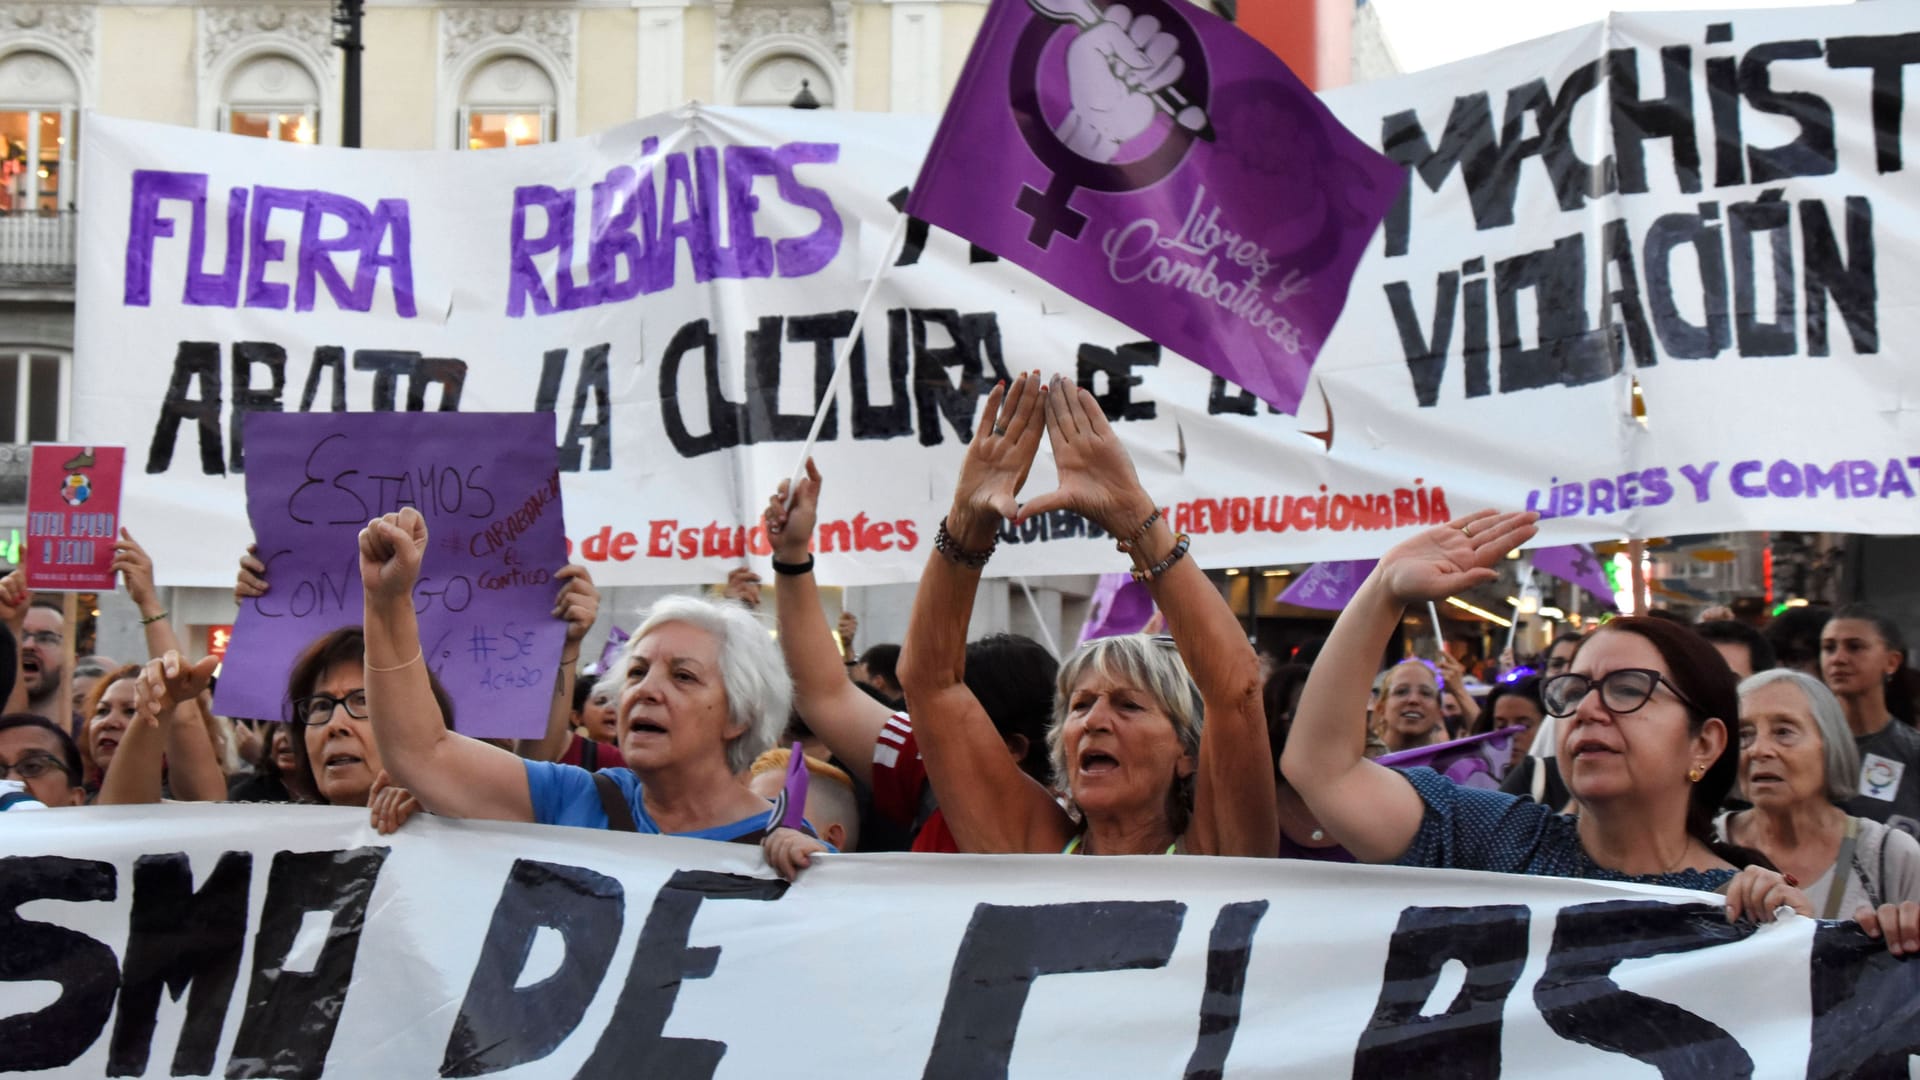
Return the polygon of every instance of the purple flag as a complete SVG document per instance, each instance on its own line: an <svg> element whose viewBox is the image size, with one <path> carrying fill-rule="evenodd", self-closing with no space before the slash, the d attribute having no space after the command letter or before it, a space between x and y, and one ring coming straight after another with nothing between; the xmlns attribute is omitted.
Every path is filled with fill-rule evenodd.
<svg viewBox="0 0 1920 1080"><path fill-rule="evenodd" d="M599 660L593 667L591 673L597 676L603 676L613 670L620 654L630 637L628 632L617 626L611 626Z"/></svg>
<svg viewBox="0 0 1920 1080"><path fill-rule="evenodd" d="M1587 591L1609 608L1615 607L1614 590L1604 571L1600 558L1589 545L1578 544L1534 549L1531 553L1534 568L1561 579Z"/></svg>
<svg viewBox="0 0 1920 1080"><path fill-rule="evenodd" d="M1496 731L1384 755L1374 760L1377 764L1398 768L1425 767L1432 768L1458 785L1497 790L1510 765L1512 757L1512 739L1523 727L1513 726Z"/></svg>
<svg viewBox="0 0 1920 1080"><path fill-rule="evenodd" d="M1149 623L1154 611L1154 603L1146 586L1133 580L1130 573L1103 574L1090 600L1088 613L1079 640L1081 644L1098 638L1138 633Z"/></svg>
<svg viewBox="0 0 1920 1080"><path fill-rule="evenodd" d="M1061 289L1291 414L1296 411L1313 362L1343 308L1354 268L1405 181L1404 170L1350 134L1272 52L1231 24L1180 0L993 0L908 203L908 210L1038 274Z"/></svg>
<svg viewBox="0 0 1920 1080"><path fill-rule="evenodd" d="M1340 610L1346 607L1379 560L1317 562L1289 585L1278 598L1279 602L1320 610Z"/></svg>
<svg viewBox="0 0 1920 1080"><path fill-rule="evenodd" d="M227 716L287 719L287 677L293 661L307 645L330 630L363 622L364 598L359 572L358 533L372 517L412 505L425 517L430 539L414 594L425 661L452 697L458 731L478 737L535 737L545 730L566 625L551 614L559 586L552 577L567 561L551 413L252 413L245 420L247 511L271 589L242 605L216 691L215 711Z"/></svg>

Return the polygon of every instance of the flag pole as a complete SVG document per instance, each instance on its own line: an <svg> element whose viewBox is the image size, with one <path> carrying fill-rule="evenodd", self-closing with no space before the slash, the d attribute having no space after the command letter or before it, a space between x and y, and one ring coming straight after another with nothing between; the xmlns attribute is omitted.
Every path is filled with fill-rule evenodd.
<svg viewBox="0 0 1920 1080"><path fill-rule="evenodd" d="M1060 649L1051 628L1048 624L1034 594L1025 577L1018 577L1016 580L1030 606L1042 637L1043 644L1056 661L1061 659Z"/></svg>
<svg viewBox="0 0 1920 1080"><path fill-rule="evenodd" d="M884 247L881 260L856 311L850 331L837 348L832 376L821 400L789 481L787 506L791 506L806 468L806 464L818 439L828 413L837 399L845 378L848 360L852 349L859 344L865 317L877 294L878 288L904 238L910 219L908 214L900 212Z"/></svg>
<svg viewBox="0 0 1920 1080"><path fill-rule="evenodd" d="M1427 604L1436 640L1436 656L1445 654L1445 641L1436 604L1430 600Z"/></svg>

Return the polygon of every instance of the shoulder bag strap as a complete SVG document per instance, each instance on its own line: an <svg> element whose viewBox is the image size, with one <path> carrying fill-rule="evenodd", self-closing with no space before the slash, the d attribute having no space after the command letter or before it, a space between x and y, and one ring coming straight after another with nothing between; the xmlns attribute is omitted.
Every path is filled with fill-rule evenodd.
<svg viewBox="0 0 1920 1080"><path fill-rule="evenodd" d="M1838 912L1853 871L1853 857L1859 833L1859 819L1850 815L1847 821L1846 832L1837 856L1828 893L1821 918L1830 919L1840 918Z"/></svg>
<svg viewBox="0 0 1920 1080"><path fill-rule="evenodd" d="M596 771L592 777L609 823L609 829L613 831L638 832L637 827L630 808L618 784L612 778Z"/></svg>

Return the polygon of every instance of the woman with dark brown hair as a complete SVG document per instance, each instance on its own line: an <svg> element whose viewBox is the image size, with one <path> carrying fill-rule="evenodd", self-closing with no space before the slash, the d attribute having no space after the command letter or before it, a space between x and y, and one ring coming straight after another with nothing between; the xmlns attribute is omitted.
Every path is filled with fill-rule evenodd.
<svg viewBox="0 0 1920 1080"><path fill-rule="evenodd" d="M1558 757L1581 812L1577 818L1502 793L1458 788L1429 769L1390 770L1360 756L1358 732L1372 669L1407 606L1444 598L1492 579L1499 559L1534 535L1534 515L1481 512L1420 534L1389 551L1342 614L1307 683L1283 760L1284 773L1329 832L1362 861L1641 882L1727 893L1728 916L1769 920L1781 905L1809 912L1806 897L1756 855L1718 844L1711 820L1735 779L1739 757L1730 732L1739 708L1733 675L1717 652L1685 627L1650 619L1617 619L1581 642L1568 671L1545 680L1542 696L1548 712L1560 717Z"/></svg>
<svg viewBox="0 0 1920 1080"><path fill-rule="evenodd" d="M389 783L372 729L366 695L365 638L360 626L348 626L327 633L306 647L289 672L286 715L295 776L309 777L320 804L370 807L374 826L389 833L420 808L412 794ZM206 690L218 658L210 657L189 666L175 653L168 653L139 672L137 721L157 724L157 717ZM433 698L450 730L454 724L453 702L430 671L426 675Z"/></svg>

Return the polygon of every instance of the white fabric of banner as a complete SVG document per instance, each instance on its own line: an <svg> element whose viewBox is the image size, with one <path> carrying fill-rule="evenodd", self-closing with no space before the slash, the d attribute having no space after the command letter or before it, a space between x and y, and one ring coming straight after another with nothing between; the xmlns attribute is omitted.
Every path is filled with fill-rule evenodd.
<svg viewBox="0 0 1920 1080"><path fill-rule="evenodd" d="M1119 1076L1404 1075L1443 1063L1457 1075L1614 1076L1658 1059L1676 1075L1794 1076L1845 1072L1911 1037L1920 961L1892 961L1850 926L1792 918L1754 930L1729 927L1712 895L1559 879L1276 861L1170 857L825 856L789 890L768 872L756 847L565 828L448 821L421 814L389 838L372 833L361 809L171 804L24 813L0 830L0 1031L0 1068L60 1068L59 1075L532 1076Z"/></svg>
<svg viewBox="0 0 1920 1080"><path fill-rule="evenodd" d="M1913 5L1863 4L1836 8L1625 16L1417 75L1344 89L1326 97L1348 127L1414 168L1406 205L1376 236L1297 418L1269 414L1249 396L951 235L914 229L887 273L817 456L826 479L818 560L824 580L855 585L916 580L985 390L1005 371L1066 372L1092 388L1121 430L1144 482L1208 567L1373 557L1410 529L1484 506L1547 512L1541 544L1758 528L1906 533L1920 523L1920 387L1916 191L1907 174L1920 110L1899 108ZM831 111L688 108L594 136L505 153L356 151L280 144L99 116L87 120L73 417L76 440L133 446L124 514L170 584L225 585L246 538L239 467L243 412L274 408L554 409L573 549L604 585L712 582L767 549L757 510L791 466L845 329L931 138L931 119ZM1110 545L1065 513L1007 528L990 573L1020 575L1119 569ZM1278 207L1310 239L1328 205ZM1044 448L1028 490L1055 482ZM1282 138L1245 153L1290 153Z"/></svg>

